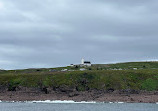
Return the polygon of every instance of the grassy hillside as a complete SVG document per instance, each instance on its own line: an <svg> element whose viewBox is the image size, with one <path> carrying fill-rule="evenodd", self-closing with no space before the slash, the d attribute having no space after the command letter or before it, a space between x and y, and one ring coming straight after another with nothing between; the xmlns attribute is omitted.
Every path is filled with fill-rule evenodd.
<svg viewBox="0 0 158 111"><path fill-rule="evenodd" d="M100 67L104 69L134 69L132 68L141 69L158 69L158 62L126 62L128 63L123 63L109 64L97 64L92 66L96 67Z"/></svg>
<svg viewBox="0 0 158 111"><path fill-rule="evenodd" d="M12 91L21 86L26 87L46 88L51 88L55 90L58 89L63 90L70 89L79 91L92 90L90 89L107 90L120 90L124 89L145 90L152 91L157 90L158 92L158 63L156 62L132 62L134 63L129 63L109 64L105 65L97 64L99 65L94 65L91 67L85 67L86 71L79 71L80 67L67 67L59 68L39 69L35 69L17 70L1 71L0 74L0 87L7 87L8 90ZM62 69L67 69L72 71L69 71L61 72ZM114 69L123 69L121 70L112 70ZM137 68L137 70L133 70L133 68Z"/></svg>

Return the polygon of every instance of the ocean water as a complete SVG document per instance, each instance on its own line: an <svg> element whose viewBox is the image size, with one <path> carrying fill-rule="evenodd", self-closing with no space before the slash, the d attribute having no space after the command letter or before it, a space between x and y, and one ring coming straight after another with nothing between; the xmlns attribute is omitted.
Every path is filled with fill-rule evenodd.
<svg viewBox="0 0 158 111"><path fill-rule="evenodd" d="M2 102L0 104L0 111L158 111L158 104L142 103L98 103L90 102L88 103L84 102L80 103L66 102L37 102L33 101L35 102Z"/></svg>

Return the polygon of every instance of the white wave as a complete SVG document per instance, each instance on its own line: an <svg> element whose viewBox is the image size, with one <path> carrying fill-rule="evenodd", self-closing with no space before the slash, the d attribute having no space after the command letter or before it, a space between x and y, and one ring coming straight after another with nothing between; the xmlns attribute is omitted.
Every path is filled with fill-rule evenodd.
<svg viewBox="0 0 158 111"><path fill-rule="evenodd" d="M155 103L158 104L158 102Z"/></svg>
<svg viewBox="0 0 158 111"><path fill-rule="evenodd" d="M15 103L17 101L2 101L0 102L11 103Z"/></svg>
<svg viewBox="0 0 158 111"><path fill-rule="evenodd" d="M107 102L111 104L114 103L122 104L126 102Z"/></svg>
<svg viewBox="0 0 158 111"><path fill-rule="evenodd" d="M62 100L64 101L58 100L53 100L55 101L48 100L44 100L46 101L24 101L27 103L97 103L94 101L87 101L89 102L85 101L78 102L71 100Z"/></svg>
<svg viewBox="0 0 158 111"><path fill-rule="evenodd" d="M125 102L117 102L115 103L123 104Z"/></svg>
<svg viewBox="0 0 158 111"><path fill-rule="evenodd" d="M2 102L0 99L0 104Z"/></svg>
<svg viewBox="0 0 158 111"><path fill-rule="evenodd" d="M63 103L61 104L66 103L75 103L73 104L80 103L85 103L83 104L90 103L111 103L109 104L115 103L122 104L125 102L103 102L89 101L81 101L79 102L71 100L47 100L41 101L43 100L35 101L36 100L32 101L1 101L0 99L0 102L4 102L13 103L17 102L22 103L20 102L25 103ZM158 102L156 103L157 105L158 103Z"/></svg>

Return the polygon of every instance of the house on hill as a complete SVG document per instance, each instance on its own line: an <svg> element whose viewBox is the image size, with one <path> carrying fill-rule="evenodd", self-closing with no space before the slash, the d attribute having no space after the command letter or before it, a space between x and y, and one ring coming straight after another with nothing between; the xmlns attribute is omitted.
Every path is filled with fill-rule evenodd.
<svg viewBox="0 0 158 111"><path fill-rule="evenodd" d="M70 66L82 66L80 67L87 66L91 66L92 65L90 61L86 61L83 59L81 59L81 64L75 64L77 65L73 64L70 64Z"/></svg>
<svg viewBox="0 0 158 111"><path fill-rule="evenodd" d="M81 64L81 65L86 66L91 66L91 62L89 61L85 61L82 57Z"/></svg>

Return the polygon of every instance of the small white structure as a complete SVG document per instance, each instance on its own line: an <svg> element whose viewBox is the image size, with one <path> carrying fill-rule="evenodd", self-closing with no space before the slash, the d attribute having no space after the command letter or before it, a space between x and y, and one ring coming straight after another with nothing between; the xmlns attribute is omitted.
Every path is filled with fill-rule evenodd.
<svg viewBox="0 0 158 111"><path fill-rule="evenodd" d="M85 61L82 57L81 62L81 64L70 64L71 67L79 66L80 67L87 66L91 66L92 65L90 61Z"/></svg>
<svg viewBox="0 0 158 111"><path fill-rule="evenodd" d="M84 64L84 59L82 57L81 62L81 64Z"/></svg>
<svg viewBox="0 0 158 111"><path fill-rule="evenodd" d="M86 66L91 66L91 62L89 61L84 61L83 57L81 60L81 65Z"/></svg>
<svg viewBox="0 0 158 111"><path fill-rule="evenodd" d="M83 68L80 68L80 71L85 71L87 69Z"/></svg>
<svg viewBox="0 0 158 111"><path fill-rule="evenodd" d="M64 72L69 70L68 69L63 69L60 71Z"/></svg>
<svg viewBox="0 0 158 111"><path fill-rule="evenodd" d="M133 68L133 70L137 70L137 68Z"/></svg>

